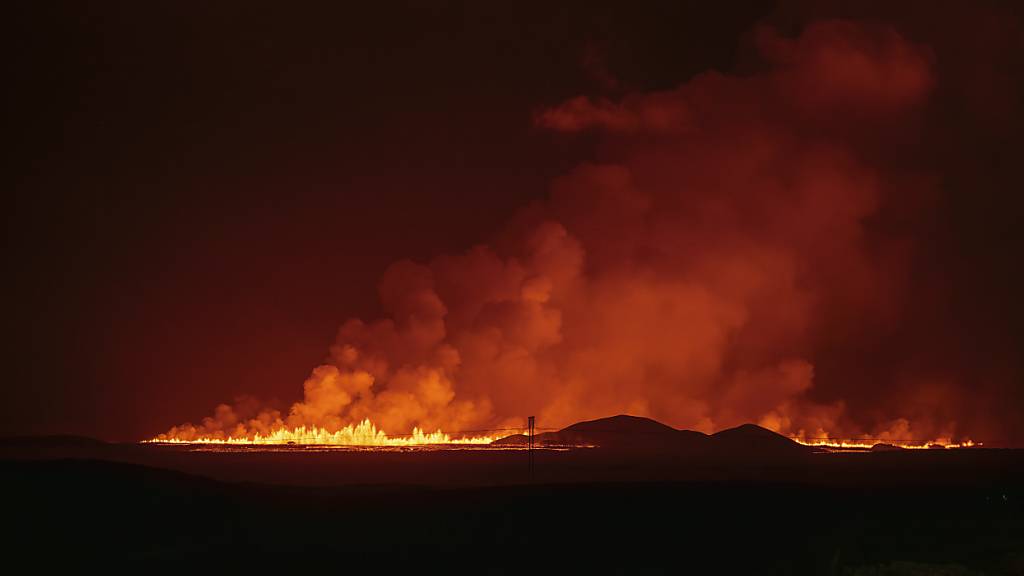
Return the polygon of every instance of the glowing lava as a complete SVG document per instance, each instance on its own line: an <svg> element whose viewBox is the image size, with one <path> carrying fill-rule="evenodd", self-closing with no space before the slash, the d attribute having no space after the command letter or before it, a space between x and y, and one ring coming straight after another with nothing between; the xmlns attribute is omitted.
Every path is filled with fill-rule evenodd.
<svg viewBox="0 0 1024 576"><path fill-rule="evenodd" d="M324 428L300 426L293 428L279 428L265 435L259 433L249 436L202 436L191 438L172 437L164 434L143 442L150 443L198 444L269 445L283 445L292 444L348 446L370 446L391 447L454 444L459 445L483 445L492 443L496 438L487 436L453 438L440 430L429 433L415 427L411 434L391 436L380 430L367 418L358 424L350 425L333 432Z"/></svg>
<svg viewBox="0 0 1024 576"><path fill-rule="evenodd" d="M835 450L868 450L879 444L891 446L903 449L935 449L980 447L981 443L975 443L968 439L955 444L948 439L939 439L929 442L922 443L903 441L895 441L878 438L852 439L813 438L790 437L796 442L807 446L818 447Z"/></svg>

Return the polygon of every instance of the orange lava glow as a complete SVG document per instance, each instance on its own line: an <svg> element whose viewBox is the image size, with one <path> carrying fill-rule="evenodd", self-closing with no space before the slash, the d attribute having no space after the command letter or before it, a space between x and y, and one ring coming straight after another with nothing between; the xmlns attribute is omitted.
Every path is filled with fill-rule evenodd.
<svg viewBox="0 0 1024 576"><path fill-rule="evenodd" d="M360 446L396 447L434 445L484 445L492 443L497 438L489 436L463 437L453 438L440 430L429 433L415 427L411 434L391 436L380 430L367 418L358 424L350 425L333 432L323 428L302 426L291 428L279 428L264 435L259 433L249 436L206 436L191 438L174 437L163 434L143 442L150 443L193 444L273 445L301 444L308 445Z"/></svg>
<svg viewBox="0 0 1024 576"><path fill-rule="evenodd" d="M854 451L859 450L868 450L879 444L904 449L936 449L981 447L982 443L974 443L970 439L955 444L948 439L937 439L930 442L921 443L892 441L880 439L845 439L792 437L791 439L806 446L817 447L839 451L848 450Z"/></svg>

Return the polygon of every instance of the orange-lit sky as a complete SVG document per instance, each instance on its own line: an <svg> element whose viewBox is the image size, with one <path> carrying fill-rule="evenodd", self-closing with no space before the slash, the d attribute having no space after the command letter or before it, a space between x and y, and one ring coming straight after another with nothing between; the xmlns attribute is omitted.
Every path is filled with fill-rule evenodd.
<svg viewBox="0 0 1024 576"><path fill-rule="evenodd" d="M304 380L325 361L344 368L347 344L409 366L392 387L427 365L439 368L473 407L423 416L423 421L481 426L536 411L553 425L620 412L644 413L673 425L712 428L765 418L826 420L840 429L867 433L904 416L937 434L948 430L995 443L1022 444L1021 234L1022 22L1019 7L985 3L934 11L929 4L754 2L716 9L662 3L609 7L581 1L560 7L404 6L360 10L342 5L290 10L183 6L96 6L22 7L14 68L16 178L7 224L12 339L0 434L75 433L110 439L139 439L206 415L244 393L284 408L302 398ZM491 348L523 350L530 362L494 363ZM396 320L398 337L372 326L381 316Z"/></svg>

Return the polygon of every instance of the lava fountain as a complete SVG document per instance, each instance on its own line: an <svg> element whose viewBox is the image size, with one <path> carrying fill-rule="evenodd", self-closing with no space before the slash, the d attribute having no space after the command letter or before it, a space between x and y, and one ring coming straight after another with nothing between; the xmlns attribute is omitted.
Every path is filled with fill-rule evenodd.
<svg viewBox="0 0 1024 576"><path fill-rule="evenodd" d="M497 438L489 436L452 437L440 430L429 433L415 427L411 434L390 436L382 430L378 429L368 418L359 423L346 426L335 431L315 426L300 426L292 428L279 428L266 434L219 437L211 436L201 436L187 439L163 434L143 442L146 443L199 444L264 445L286 445L290 444L348 446L393 447L435 445L489 445Z"/></svg>

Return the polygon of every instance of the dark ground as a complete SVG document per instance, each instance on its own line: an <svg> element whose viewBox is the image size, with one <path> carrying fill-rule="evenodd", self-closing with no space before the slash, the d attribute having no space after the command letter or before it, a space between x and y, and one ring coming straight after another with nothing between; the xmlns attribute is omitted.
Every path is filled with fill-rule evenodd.
<svg viewBox="0 0 1024 576"><path fill-rule="evenodd" d="M598 449L538 453L535 481L528 482L525 451L311 452L305 450L201 452L159 446L113 445L63 438L9 440L0 444L0 473L5 479L6 557L29 561L36 568L58 565L113 567L119 565L140 570L217 571L316 569L321 572L525 573L962 574L1024 574L1024 456L1017 450L961 450L801 455L769 463L719 456L689 459L670 454Z"/></svg>

